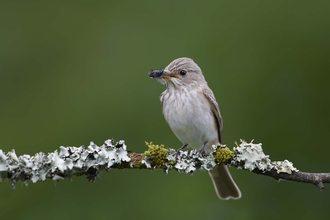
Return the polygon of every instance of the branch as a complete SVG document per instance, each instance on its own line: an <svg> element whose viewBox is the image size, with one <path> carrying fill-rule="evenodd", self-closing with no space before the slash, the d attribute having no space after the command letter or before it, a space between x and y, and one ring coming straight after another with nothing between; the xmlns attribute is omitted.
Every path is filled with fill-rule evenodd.
<svg viewBox="0 0 330 220"><path fill-rule="evenodd" d="M272 162L263 152L261 144L248 143L243 141L231 150L224 146L212 146L212 151L207 155L201 155L198 150L182 151L178 152L174 149L147 143L149 149L144 153L135 153L127 151L127 147L124 141L115 142L112 140L107 140L102 146L98 146L92 142L88 147L65 147L61 146L59 152L57 150L47 154L40 152L32 156L28 155L24 155L17 157L14 150L7 153L0 150L0 182L8 178L14 188L18 180L23 181L26 185L30 179L33 183L50 179L58 181L62 179L78 176L86 175L89 182L93 182L97 176L99 171L104 170L109 171L112 169L163 169L167 174L169 170L175 170L179 172L192 173L202 169L208 171L218 164L226 164L237 168L251 171L255 173L272 177L278 180L283 179L297 182L312 183L320 189L324 188L323 183L330 183L330 173L311 173L299 172L288 160Z"/></svg>

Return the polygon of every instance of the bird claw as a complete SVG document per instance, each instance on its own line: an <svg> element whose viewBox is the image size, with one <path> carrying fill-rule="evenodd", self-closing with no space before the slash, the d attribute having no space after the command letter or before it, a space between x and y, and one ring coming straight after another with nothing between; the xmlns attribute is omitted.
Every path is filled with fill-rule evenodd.
<svg viewBox="0 0 330 220"><path fill-rule="evenodd" d="M185 144L177 150L175 154L175 156L176 160L177 160L181 150L182 150L188 146L188 144Z"/></svg>
<svg viewBox="0 0 330 220"><path fill-rule="evenodd" d="M205 150L204 147L200 150L199 151L199 156L203 156L201 157L206 156L208 155Z"/></svg>
<svg viewBox="0 0 330 220"><path fill-rule="evenodd" d="M206 156L209 154L206 153L206 149L207 143L205 143L201 149L199 151L199 156Z"/></svg>
<svg viewBox="0 0 330 220"><path fill-rule="evenodd" d="M179 149L178 149L175 154L175 159L177 160L181 150Z"/></svg>

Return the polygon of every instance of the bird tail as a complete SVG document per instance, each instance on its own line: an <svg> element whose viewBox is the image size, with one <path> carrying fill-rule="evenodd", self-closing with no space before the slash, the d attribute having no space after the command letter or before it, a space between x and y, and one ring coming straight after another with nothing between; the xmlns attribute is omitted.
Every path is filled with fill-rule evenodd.
<svg viewBox="0 0 330 220"><path fill-rule="evenodd" d="M241 198L241 194L240 190L237 186L232 177L226 165L219 165L215 167L209 172L209 173L211 177L217 194L219 198L224 200L233 199L237 199Z"/></svg>

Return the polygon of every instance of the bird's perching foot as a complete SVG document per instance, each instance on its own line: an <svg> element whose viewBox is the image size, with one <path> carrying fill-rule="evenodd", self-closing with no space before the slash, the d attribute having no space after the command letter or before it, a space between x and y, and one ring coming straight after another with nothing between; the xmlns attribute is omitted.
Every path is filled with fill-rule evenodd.
<svg viewBox="0 0 330 220"><path fill-rule="evenodd" d="M185 149L188 145L189 144L185 144L177 150L175 156L176 154L176 160L177 158L178 157L181 150Z"/></svg>
<svg viewBox="0 0 330 220"><path fill-rule="evenodd" d="M199 152L200 155L202 156L207 155L206 152L207 142L205 143L204 144L200 151Z"/></svg>

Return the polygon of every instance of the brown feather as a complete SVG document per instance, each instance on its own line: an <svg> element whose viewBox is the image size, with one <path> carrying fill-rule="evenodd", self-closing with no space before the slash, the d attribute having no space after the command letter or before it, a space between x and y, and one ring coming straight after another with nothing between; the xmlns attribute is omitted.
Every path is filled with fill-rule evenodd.
<svg viewBox="0 0 330 220"><path fill-rule="evenodd" d="M219 141L220 145L221 144L225 143L223 141L222 130L223 124L221 115L219 109L218 103L217 103L213 93L210 89L206 88L208 89L203 89L203 93L206 98L209 102L211 107L211 110L215 118L215 119L217 126Z"/></svg>

